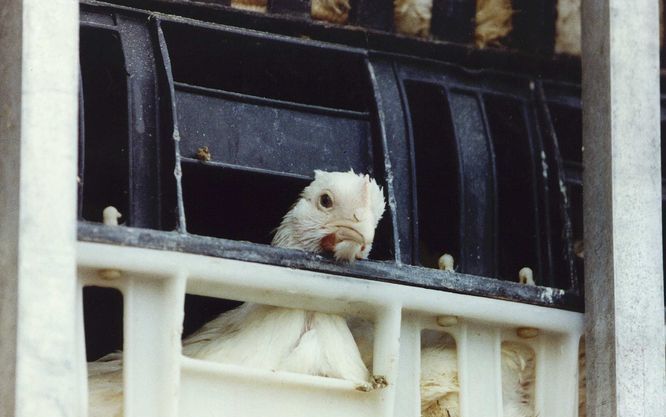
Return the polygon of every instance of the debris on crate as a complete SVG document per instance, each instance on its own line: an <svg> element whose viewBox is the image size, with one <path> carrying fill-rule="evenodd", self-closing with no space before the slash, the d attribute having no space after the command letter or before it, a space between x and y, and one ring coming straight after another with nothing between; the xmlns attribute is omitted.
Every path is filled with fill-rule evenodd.
<svg viewBox="0 0 666 417"><path fill-rule="evenodd" d="M197 159L203 162L207 162L211 160L212 156L209 150L208 146L202 146L197 149L196 155L195 155Z"/></svg>

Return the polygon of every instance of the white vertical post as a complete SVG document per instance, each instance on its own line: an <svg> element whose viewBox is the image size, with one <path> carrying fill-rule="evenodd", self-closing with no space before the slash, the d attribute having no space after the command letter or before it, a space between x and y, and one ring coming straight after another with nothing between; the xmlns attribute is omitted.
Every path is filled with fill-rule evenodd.
<svg viewBox="0 0 666 417"><path fill-rule="evenodd" d="M379 392L383 399L380 406L380 415L387 416L393 416L393 411L396 386L395 382L391 383L391 381L397 381L399 370L399 356L398 358L400 339L402 306L396 303L392 303L379 310L379 317L375 322L375 339L373 343L373 367L372 371L374 375L384 376L390 384Z"/></svg>
<svg viewBox="0 0 666 417"><path fill-rule="evenodd" d="M499 330L474 323L464 323L460 328L460 333L457 339L458 369L458 376L460 387L460 415L465 416L474 416L495 417L502 416L503 410L501 363L501 336Z"/></svg>
<svg viewBox="0 0 666 417"><path fill-rule="evenodd" d="M82 413L79 399L80 369L77 363L75 246L76 234L76 164L78 65L78 2L74 0L5 0L0 2L0 335L0 416L76 416Z"/></svg>
<svg viewBox="0 0 666 417"><path fill-rule="evenodd" d="M664 342L664 309L662 269L659 74L659 9L657 0L585 0L583 4L583 89L584 183L585 263L587 395L587 417L649 417L664 416Z"/></svg>
<svg viewBox="0 0 666 417"><path fill-rule="evenodd" d="M416 318L413 314L407 311L404 314L401 324L399 366L399 370L398 379L396 383L396 397L394 413L394 417L417 417L421 415L420 392L420 385L421 337L421 333L420 320Z"/></svg>
<svg viewBox="0 0 666 417"><path fill-rule="evenodd" d="M171 277L162 278L134 276L129 279L124 289L124 336L123 371L125 392L124 401L124 416L147 417L151 416L168 417L176 417L178 410L178 396L180 380L181 338L184 311L182 307L184 303L186 283L186 273L182 271Z"/></svg>
<svg viewBox="0 0 666 417"><path fill-rule="evenodd" d="M576 398L578 387L576 375L578 367L578 347L580 335L575 333L570 335L554 336L541 335L532 346L535 346L536 360L535 405L536 415L542 417L575 417L578 409ZM557 395L553 395L553 390L547 387L557 387Z"/></svg>

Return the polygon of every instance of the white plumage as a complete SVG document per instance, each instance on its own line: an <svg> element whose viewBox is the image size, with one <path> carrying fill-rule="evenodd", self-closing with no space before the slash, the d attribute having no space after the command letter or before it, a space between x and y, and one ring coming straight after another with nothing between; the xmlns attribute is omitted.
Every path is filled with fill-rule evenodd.
<svg viewBox="0 0 666 417"><path fill-rule="evenodd" d="M222 315L205 325L198 331L184 341L183 353L187 356L225 363L240 364L249 367L324 376L349 380L363 385L368 383L369 375L344 318L338 315L329 314L246 303L240 307Z"/></svg>
<svg viewBox="0 0 666 417"><path fill-rule="evenodd" d="M183 341L183 354L190 357L262 369L292 372L346 379L358 383L360 389L372 389L372 379L368 371L372 358L373 328L367 321L356 318L346 319L339 315L246 303L240 307L222 314ZM314 181L304 189L299 199L284 217L273 239L273 245L315 252L330 252L339 260L349 261L366 258L371 249L376 227L384 211L385 204L382 190L371 178L350 172L332 173L316 171ZM421 374L422 417L459 417L457 361L456 344L426 344L422 351ZM530 349L515 343L503 343L502 348L502 379L505 417L534 417L532 395L534 376L534 356ZM121 354L115 353L89 365L90 417L122 417L122 369Z"/></svg>
<svg viewBox="0 0 666 417"><path fill-rule="evenodd" d="M238 308L224 313L183 341L183 353L190 357L263 369L293 372L339 378L357 382L360 389L371 389L370 376L345 319L339 315L247 303ZM358 175L353 172L329 172L316 171L314 181L304 189L300 197L284 218L273 239L273 245L315 252L331 252L336 259L349 261L366 258L371 249L376 227L384 211L385 204L382 189L367 176ZM91 417L122 417L122 363L120 354L113 354L88 365Z"/></svg>
<svg viewBox="0 0 666 417"><path fill-rule="evenodd" d="M459 384L457 368L457 352L455 346L445 344L441 346L423 347L421 354L421 381L420 379L422 417L459 417ZM503 413L503 417L535 417L533 401L535 360L534 352L528 347L522 344L511 342L503 342L501 348L501 358Z"/></svg>

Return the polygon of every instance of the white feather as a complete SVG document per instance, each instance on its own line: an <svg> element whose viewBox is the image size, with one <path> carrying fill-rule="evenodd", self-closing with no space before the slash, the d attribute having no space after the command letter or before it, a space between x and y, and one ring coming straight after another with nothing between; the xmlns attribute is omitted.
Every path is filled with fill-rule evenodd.
<svg viewBox="0 0 666 417"><path fill-rule="evenodd" d="M240 364L254 368L292 372L340 378L362 383L368 381L368 372L363 363L358 349L343 317L336 315L247 303L240 307L225 313L205 325L198 331L183 342L183 353L188 356L224 363Z"/></svg>
<svg viewBox="0 0 666 417"><path fill-rule="evenodd" d="M459 405L459 384L457 368L457 356L455 348L450 346L425 347L421 353L421 399L422 417L456 417L460 416ZM535 371L534 352L528 347L519 343L503 342L501 349L502 387L503 417L532 417L536 415L533 404Z"/></svg>
<svg viewBox="0 0 666 417"><path fill-rule="evenodd" d="M89 410L88 417L122 417L123 396L122 387L122 353L113 353L88 364L88 370Z"/></svg>

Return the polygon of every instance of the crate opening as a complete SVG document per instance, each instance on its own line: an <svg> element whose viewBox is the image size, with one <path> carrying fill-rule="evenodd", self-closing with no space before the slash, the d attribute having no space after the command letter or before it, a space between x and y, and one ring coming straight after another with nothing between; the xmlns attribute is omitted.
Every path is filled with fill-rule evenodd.
<svg viewBox="0 0 666 417"><path fill-rule="evenodd" d="M579 279L579 287L582 292L584 286L584 249L583 244L584 240L583 215L583 189L582 184L572 183L567 183L566 190L570 205L570 216L572 225L574 258L574 263Z"/></svg>
<svg viewBox="0 0 666 417"><path fill-rule="evenodd" d="M83 288L84 326L87 362L91 362L99 359L110 353L122 350L123 346L123 296L117 289L88 286Z"/></svg>
<svg viewBox="0 0 666 417"><path fill-rule="evenodd" d="M557 136L561 156L566 165L581 166L583 150L582 143L582 114L581 109L556 103L549 103L548 107L553 125Z"/></svg>
<svg viewBox="0 0 666 417"><path fill-rule="evenodd" d="M129 139L127 73L119 34L113 31L82 27L80 41L80 60L83 95L85 136L82 148L84 164L80 180L83 184L82 203L82 216L85 220L101 222L103 208L113 205L125 216L129 216ZM123 218L124 223L131 224L132 218Z"/></svg>
<svg viewBox="0 0 666 417"><path fill-rule="evenodd" d="M118 289L89 286L83 288L84 327L87 364L89 408L92 416L103 410L104 415L122 415L123 411L122 391L123 387L123 351L123 296Z"/></svg>
<svg viewBox="0 0 666 417"><path fill-rule="evenodd" d="M421 416L441 416L457 414L459 407L458 364L456 341L450 333L426 329L421 332L421 366L420 370Z"/></svg>
<svg viewBox="0 0 666 417"><path fill-rule="evenodd" d="M495 165L497 182L498 228L498 278L510 281L516 281L520 269L526 266L532 268L538 281L542 278L541 257L539 251L541 240L538 229L539 221L539 196L538 191L539 177L546 182L548 173L543 171L542 163L536 164L537 151L528 134L523 103L517 100L490 95L484 95L484 103L495 156Z"/></svg>
<svg viewBox="0 0 666 417"><path fill-rule="evenodd" d="M183 162L183 191L186 220L188 232L194 234L270 245L275 230L280 224L283 217L297 200L302 190L310 183L311 179L292 176L269 175L245 170L228 169L197 162ZM378 226L370 259L390 259L390 222L386 214Z"/></svg>
<svg viewBox="0 0 666 417"><path fill-rule="evenodd" d="M183 195L187 228L189 233L200 235L265 244L271 244L274 229L278 227L283 217L297 199L302 189L308 184L310 180L293 177L267 175L244 171L225 169L200 163L187 163L183 163Z"/></svg>
<svg viewBox="0 0 666 417"><path fill-rule="evenodd" d="M337 109L343 109L363 112L367 110L370 92L363 56L298 43L274 40L252 36L248 33L242 34L212 30L188 25L164 22L162 26L168 48L175 82L248 95L260 98L278 100Z"/></svg>
<svg viewBox="0 0 666 417"><path fill-rule="evenodd" d="M192 294L186 294L184 311L185 310L182 335L183 340L201 328L205 324L216 318L221 314L240 306L242 302Z"/></svg>
<svg viewBox="0 0 666 417"><path fill-rule="evenodd" d="M536 355L534 350L526 344L512 341L504 341L501 345L502 358L501 363L502 385L502 394L503 402L506 411L508 405L518 405L523 410L529 410L529 415L533 414L535 410L536 363Z"/></svg>
<svg viewBox="0 0 666 417"><path fill-rule="evenodd" d="M582 182L582 118L581 109L575 104L565 104L549 101L547 109L555 134L546 136L546 141L550 141L552 149L549 155L548 165L557 168L556 175L550 177L550 214L551 220L550 229L553 260L553 276L551 282L541 283L565 289L574 287L582 291L583 271Z"/></svg>
<svg viewBox="0 0 666 417"><path fill-rule="evenodd" d="M406 81L405 86L411 118L415 165L417 195L418 235L418 252L414 257L416 264L437 269L439 257L445 253L453 255L454 259L460 259L460 223L459 188L458 155L449 105L445 92L440 86Z"/></svg>

